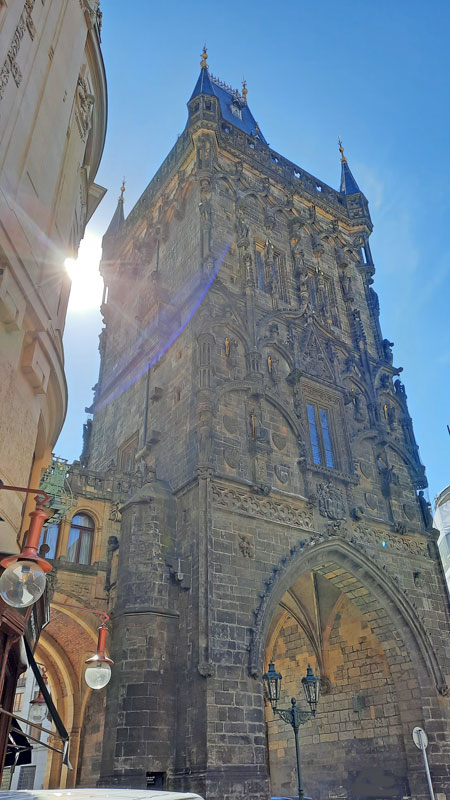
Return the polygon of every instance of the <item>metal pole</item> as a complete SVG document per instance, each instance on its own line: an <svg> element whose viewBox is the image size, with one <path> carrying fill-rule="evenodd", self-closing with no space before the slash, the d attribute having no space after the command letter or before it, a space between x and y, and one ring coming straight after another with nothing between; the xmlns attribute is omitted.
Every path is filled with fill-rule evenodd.
<svg viewBox="0 0 450 800"><path fill-rule="evenodd" d="M422 736L422 731L420 728L417 733L419 740L420 747L422 751L425 769L427 780L429 792L431 800L435 800L434 790L433 789L426 752L425 743Z"/></svg>
<svg viewBox="0 0 450 800"><path fill-rule="evenodd" d="M296 756L297 768L298 790L299 800L304 800L304 794L301 783L301 777L300 758L298 736L298 727L293 719L293 726L295 738Z"/></svg>

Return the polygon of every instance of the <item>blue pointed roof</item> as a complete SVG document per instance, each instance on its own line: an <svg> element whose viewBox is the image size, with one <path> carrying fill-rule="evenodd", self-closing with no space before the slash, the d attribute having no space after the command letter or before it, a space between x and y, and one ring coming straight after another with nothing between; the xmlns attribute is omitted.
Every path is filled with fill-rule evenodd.
<svg viewBox="0 0 450 800"><path fill-rule="evenodd" d="M360 193L360 190L352 173L348 165L347 159L344 157L341 161L341 175L340 192L346 194L351 194Z"/></svg>
<svg viewBox="0 0 450 800"><path fill-rule="evenodd" d="M204 50L200 73L194 89L189 101L190 102L198 95L203 94L215 96L218 100L221 113L223 119L241 130L245 133L250 136L258 137L264 144L268 144L260 129L247 104L246 98L247 90L242 95L217 78L210 74L206 61L207 57L206 50Z"/></svg>
<svg viewBox="0 0 450 800"><path fill-rule="evenodd" d="M347 159L344 154L344 148L340 136L338 139L339 147L339 151L341 155L341 175L340 192L344 194L353 194L360 193L360 190L356 182L348 165Z"/></svg>
<svg viewBox="0 0 450 800"><path fill-rule="evenodd" d="M189 102L197 96L201 94L214 95L214 91L210 80L208 68L202 66L199 77L196 84L191 96Z"/></svg>

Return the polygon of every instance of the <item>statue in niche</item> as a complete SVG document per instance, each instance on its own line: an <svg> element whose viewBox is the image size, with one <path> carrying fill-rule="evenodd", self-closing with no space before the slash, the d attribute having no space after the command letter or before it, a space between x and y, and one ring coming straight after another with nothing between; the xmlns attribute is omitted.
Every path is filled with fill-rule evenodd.
<svg viewBox="0 0 450 800"><path fill-rule="evenodd" d="M376 461L381 480L381 484L383 495L386 496L390 495L391 491L391 485L399 485L399 478L395 471L393 466L389 466L385 458L382 454L379 454Z"/></svg>
<svg viewBox="0 0 450 800"><path fill-rule="evenodd" d="M348 301L352 301L354 299L353 295L352 286L352 281L350 277L344 274L341 278L341 284L344 300Z"/></svg>
<svg viewBox="0 0 450 800"><path fill-rule="evenodd" d="M249 239L249 228L245 221L244 216L243 209L239 208L236 215L236 222L238 235L240 239Z"/></svg>
<svg viewBox="0 0 450 800"><path fill-rule="evenodd" d="M393 356L392 347L394 346L394 342L392 342L385 338L382 343L384 356L385 360L390 364L394 363L393 362Z"/></svg>
<svg viewBox="0 0 450 800"><path fill-rule="evenodd" d="M394 384L395 392L399 398L400 399L406 400L407 398L404 384L399 380L401 379L395 379Z"/></svg>
<svg viewBox="0 0 450 800"><path fill-rule="evenodd" d="M356 365L356 357L353 351L351 351L345 360L344 364L345 372L344 374L350 374L353 372L354 368Z"/></svg>
<svg viewBox="0 0 450 800"><path fill-rule="evenodd" d="M424 524L426 530L433 528L433 523L431 511L431 505L426 499L424 495L424 491L420 490L418 493L418 500Z"/></svg>

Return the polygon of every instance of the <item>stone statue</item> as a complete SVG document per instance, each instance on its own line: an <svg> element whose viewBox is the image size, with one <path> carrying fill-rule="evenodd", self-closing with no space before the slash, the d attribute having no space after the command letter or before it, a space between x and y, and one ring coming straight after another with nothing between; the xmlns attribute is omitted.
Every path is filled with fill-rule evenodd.
<svg viewBox="0 0 450 800"><path fill-rule="evenodd" d="M390 364L394 363L393 362L393 357L392 348L394 345L394 343L385 338L382 343L384 355L385 360Z"/></svg>
<svg viewBox="0 0 450 800"><path fill-rule="evenodd" d="M432 515L430 509L431 509L431 505L426 499L424 495L424 491L420 490L418 493L418 500L424 523L425 529L431 529L433 525Z"/></svg>

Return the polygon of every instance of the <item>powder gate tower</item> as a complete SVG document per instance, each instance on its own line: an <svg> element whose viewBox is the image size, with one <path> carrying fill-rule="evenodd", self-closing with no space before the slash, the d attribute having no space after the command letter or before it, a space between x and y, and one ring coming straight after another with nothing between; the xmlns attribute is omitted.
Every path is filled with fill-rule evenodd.
<svg viewBox="0 0 450 800"><path fill-rule="evenodd" d="M411 738L414 726L423 726L429 737L428 755L436 793L450 799L447 686L449 669L447 596L424 490L427 484L392 347L381 331L369 239L372 228L367 201L354 179L341 146L341 186L336 191L270 149L248 106L245 83L240 94L210 74L204 52L185 130L126 220L122 197L103 242L104 328L100 338L101 368L81 465L92 473L125 475L116 495L111 495L120 525L117 572L111 597L113 677L107 691L105 729L99 784L146 787L146 781L175 790L196 790L210 800L265 800L272 795L297 794L293 730L273 714L264 697L262 676L271 658L283 676L282 708L293 694L302 702L301 679L309 663L322 680L317 716L300 730L304 790L315 799L428 798L422 759Z"/></svg>

